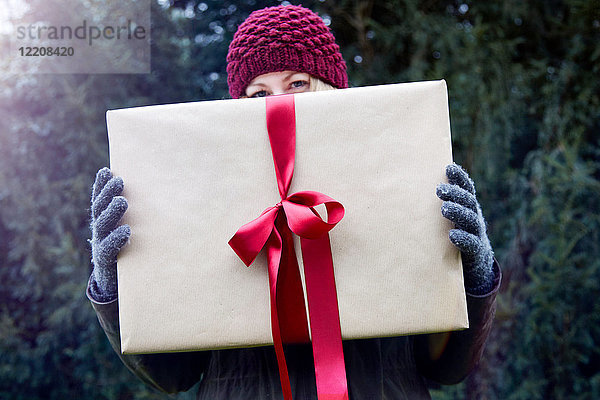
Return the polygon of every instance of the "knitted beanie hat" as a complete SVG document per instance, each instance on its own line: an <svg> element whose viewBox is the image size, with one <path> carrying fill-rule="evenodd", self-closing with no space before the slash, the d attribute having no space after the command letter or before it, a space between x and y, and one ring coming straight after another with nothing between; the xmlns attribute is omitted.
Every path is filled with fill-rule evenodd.
<svg viewBox="0 0 600 400"><path fill-rule="evenodd" d="M306 73L338 88L347 88L346 66L334 37L320 17L310 10L301 6L287 5L266 8L252 12L249 16L238 28L229 47L227 58L227 67L229 91L233 98L238 98L243 95L248 84L256 77L263 74L288 70Z"/></svg>

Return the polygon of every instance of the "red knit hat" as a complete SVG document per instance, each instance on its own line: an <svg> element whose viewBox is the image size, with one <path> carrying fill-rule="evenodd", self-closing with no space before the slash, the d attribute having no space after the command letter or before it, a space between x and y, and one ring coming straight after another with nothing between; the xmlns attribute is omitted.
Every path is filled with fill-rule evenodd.
<svg viewBox="0 0 600 400"><path fill-rule="evenodd" d="M252 12L249 16L238 28L229 47L227 58L227 67L229 91L233 98L238 98L243 95L248 84L256 77L263 74L288 70L307 73L337 88L347 88L346 66L334 37L320 17L310 10L301 6L287 5L266 8Z"/></svg>

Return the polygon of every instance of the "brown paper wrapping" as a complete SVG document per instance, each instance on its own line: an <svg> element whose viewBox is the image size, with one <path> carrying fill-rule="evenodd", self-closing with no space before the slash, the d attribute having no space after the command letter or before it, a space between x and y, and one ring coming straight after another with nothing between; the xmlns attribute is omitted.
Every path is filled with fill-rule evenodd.
<svg viewBox="0 0 600 400"><path fill-rule="evenodd" d="M124 179L129 208L121 222L130 224L133 235L118 257L118 282L122 352L142 353L254 346L272 344L266 259L262 254L248 269L226 243L239 227L280 201L266 128L264 98L183 103L107 111L111 169ZM448 241L449 222L440 215L441 202L435 195L436 184L445 181L445 166L452 162L446 81L430 81L299 94L295 96L297 133L295 173L289 193L311 189L328 195L345 205L346 217L330 232L343 339L391 336L462 329L468 326L460 253ZM299 240L295 248L302 268Z"/></svg>

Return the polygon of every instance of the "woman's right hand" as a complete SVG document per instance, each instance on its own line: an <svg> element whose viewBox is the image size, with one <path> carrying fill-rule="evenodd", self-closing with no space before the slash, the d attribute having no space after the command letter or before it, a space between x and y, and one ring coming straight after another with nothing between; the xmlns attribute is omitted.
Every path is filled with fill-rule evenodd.
<svg viewBox="0 0 600 400"><path fill-rule="evenodd" d="M105 167L98 171L93 187L91 201L91 225L92 237L91 241L93 269L92 276L93 277L91 290L96 300L103 302L114 300L117 296L116 262L118 253L127 242L131 233L129 225L117 225L127 209L128 205L127 201L121 194L123 190L123 180L119 177L113 177L111 170Z"/></svg>

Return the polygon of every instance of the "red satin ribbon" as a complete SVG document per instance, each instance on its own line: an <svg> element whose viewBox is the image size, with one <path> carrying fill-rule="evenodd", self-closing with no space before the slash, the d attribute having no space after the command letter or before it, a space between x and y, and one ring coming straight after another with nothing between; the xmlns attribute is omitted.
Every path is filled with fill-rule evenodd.
<svg viewBox="0 0 600 400"><path fill-rule="evenodd" d="M242 226L228 243L248 267L265 246L267 250L270 289L272 334L277 357L283 394L286 400L292 400L292 392L282 343L300 343L308 341L307 321L298 265L295 254L292 232L300 236L306 284L318 398L322 400L348 400L348 395L332 257L328 232L345 216L342 204L319 192L303 191L287 196L293 175L295 156L295 108L293 95L266 97L266 109L267 127L274 161L278 187L282 201L276 205L267 209L256 219ZM327 221L323 221L313 207L324 203L327 210Z"/></svg>

